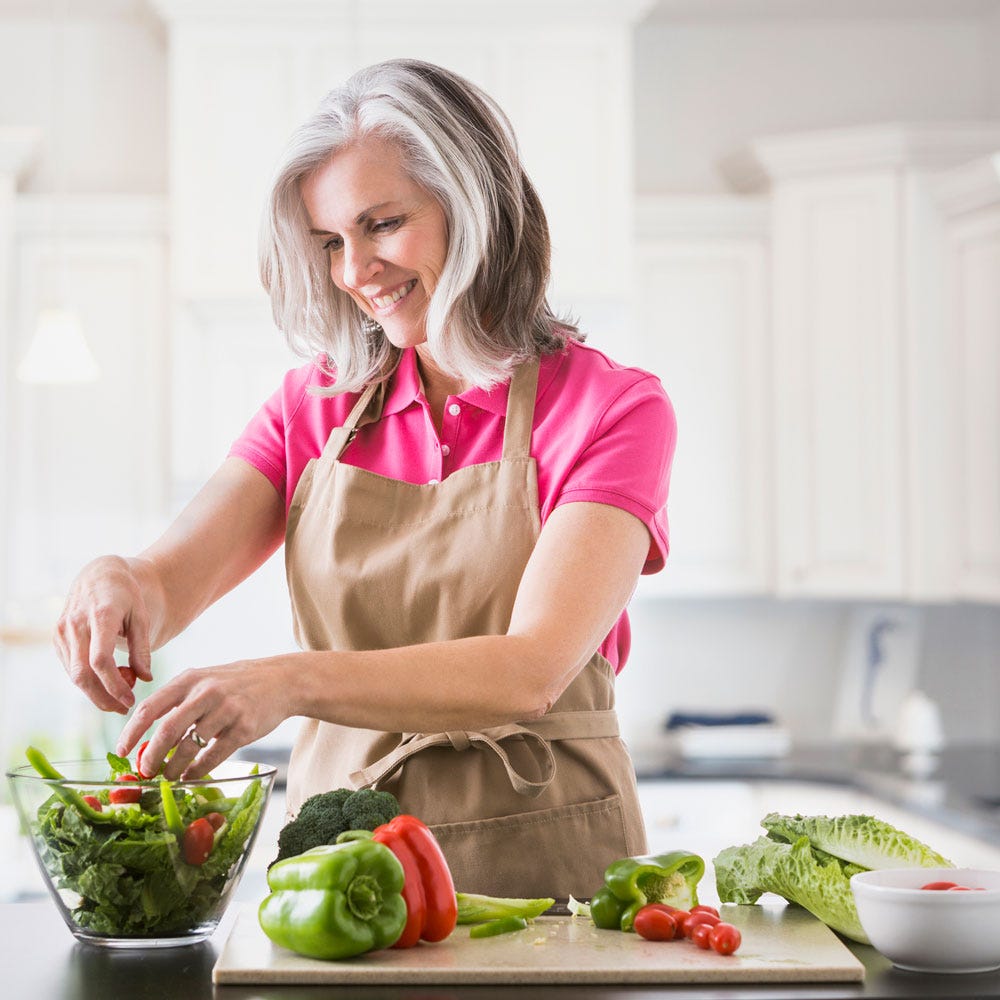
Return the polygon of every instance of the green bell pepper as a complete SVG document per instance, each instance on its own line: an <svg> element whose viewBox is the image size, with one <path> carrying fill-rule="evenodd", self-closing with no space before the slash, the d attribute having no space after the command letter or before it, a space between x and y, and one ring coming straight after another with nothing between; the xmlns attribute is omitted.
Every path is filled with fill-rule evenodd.
<svg viewBox="0 0 1000 1000"><path fill-rule="evenodd" d="M402 896L404 873L401 863L386 845L370 840L359 840L338 844L320 846L272 865L266 876L272 892L261 903L258 914L261 928L273 942L300 954L321 959L340 959L391 946L398 939L406 924L407 908Z"/></svg>
<svg viewBox="0 0 1000 1000"><path fill-rule="evenodd" d="M626 858L613 862L605 871L605 885L595 893L590 902L590 914L594 924L600 928L631 931L637 911L649 903L662 903L686 910L698 904L697 885L704 872L705 865L701 857L686 851L675 851L661 855Z"/></svg>

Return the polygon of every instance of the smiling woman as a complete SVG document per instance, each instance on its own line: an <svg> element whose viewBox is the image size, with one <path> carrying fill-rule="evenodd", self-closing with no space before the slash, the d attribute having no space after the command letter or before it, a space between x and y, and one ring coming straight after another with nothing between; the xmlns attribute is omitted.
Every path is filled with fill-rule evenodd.
<svg viewBox="0 0 1000 1000"><path fill-rule="evenodd" d="M113 660L115 641L124 636L136 676L150 679L149 649L161 647L283 544L298 652L186 670L141 702L119 737L118 754L127 754L153 723L143 765L171 776L203 773L292 716L305 717L289 766L288 807L293 814L310 795L336 787L381 787L433 829L461 890L520 897L590 895L612 860L642 853L646 845L632 763L619 734L613 684L630 650L627 604L640 573L661 569L667 552L666 499L675 438L674 413L658 379L584 346L576 328L555 318L547 302L550 248L544 211L520 163L511 126L493 102L474 85L439 66L401 59L362 70L326 98L290 142L272 185L261 233L261 272L279 328L310 361L289 374L234 444L225 463L161 538L135 559L106 556L86 566L74 584L57 630L57 647L70 676L102 709L125 711L132 697Z"/></svg>

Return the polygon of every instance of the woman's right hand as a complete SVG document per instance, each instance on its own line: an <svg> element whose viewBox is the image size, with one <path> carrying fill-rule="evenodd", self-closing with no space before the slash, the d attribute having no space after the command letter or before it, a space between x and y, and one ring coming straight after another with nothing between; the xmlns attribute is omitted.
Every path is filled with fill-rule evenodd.
<svg viewBox="0 0 1000 1000"><path fill-rule="evenodd" d="M134 563L117 556L103 556L84 567L72 584L64 609L54 629L53 640L64 667L72 680L99 709L125 714L135 702L131 687L116 663L114 653L118 641L123 638L128 649L129 664L138 679L151 681L150 619L141 584Z"/></svg>

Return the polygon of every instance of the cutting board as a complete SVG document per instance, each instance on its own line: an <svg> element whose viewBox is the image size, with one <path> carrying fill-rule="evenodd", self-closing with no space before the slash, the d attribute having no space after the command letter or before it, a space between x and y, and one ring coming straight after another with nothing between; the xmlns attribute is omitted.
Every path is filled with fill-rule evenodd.
<svg viewBox="0 0 1000 1000"><path fill-rule="evenodd" d="M422 984L687 983L736 983L862 981L865 969L834 933L805 910L780 904L776 906L723 906L723 918L739 927L744 941L734 956L722 956L700 949L690 941L648 942L632 933L596 929L588 919L576 917L542 917L521 931L484 939L470 939L468 927L459 927L443 942L369 953L352 959L326 962L302 957L273 944L260 930L254 905L241 910L213 971L214 984L329 984L352 985Z"/></svg>

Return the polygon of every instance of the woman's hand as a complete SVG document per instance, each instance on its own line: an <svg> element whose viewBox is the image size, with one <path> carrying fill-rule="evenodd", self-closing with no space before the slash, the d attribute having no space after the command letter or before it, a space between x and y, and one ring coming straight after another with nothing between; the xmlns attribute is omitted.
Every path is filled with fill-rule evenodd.
<svg viewBox="0 0 1000 1000"><path fill-rule="evenodd" d="M164 773L169 779L201 777L241 748L268 734L287 718L298 713L291 702L290 693L295 690L291 659L279 656L218 666L185 670L139 704L122 732L115 752L125 757L154 722L161 720L143 753L143 769L146 774L156 774L170 749L176 747L175 753L165 764ZM202 749L192 736L192 730L208 745Z"/></svg>
<svg viewBox="0 0 1000 1000"><path fill-rule="evenodd" d="M150 618L138 572L138 563L116 556L105 556L92 561L78 575L70 590L65 607L54 629L53 641L64 667L72 680L99 709L125 714L134 703L133 692L116 664L114 652L120 637L125 639L129 655L129 664L138 679L151 681L150 634Z"/></svg>

